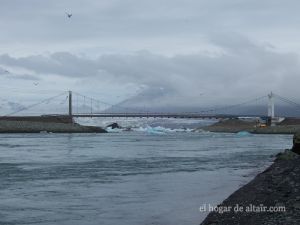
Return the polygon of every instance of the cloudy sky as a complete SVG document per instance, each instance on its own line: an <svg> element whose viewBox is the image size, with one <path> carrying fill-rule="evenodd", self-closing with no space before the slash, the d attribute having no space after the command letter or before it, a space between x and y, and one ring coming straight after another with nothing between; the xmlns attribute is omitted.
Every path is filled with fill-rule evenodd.
<svg viewBox="0 0 300 225"><path fill-rule="evenodd" d="M271 91L297 100L300 80L300 30L299 1L293 0L128 0L0 0L0 99L7 99L25 104L48 97L69 89L108 102L115 103L124 102L130 106L164 107L189 107L236 103L265 95ZM66 12L72 14L71 18L67 17Z"/></svg>

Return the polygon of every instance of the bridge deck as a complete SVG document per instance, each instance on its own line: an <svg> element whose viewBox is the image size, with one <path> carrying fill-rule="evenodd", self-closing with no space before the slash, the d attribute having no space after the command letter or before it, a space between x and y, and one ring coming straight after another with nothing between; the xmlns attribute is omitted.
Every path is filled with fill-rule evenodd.
<svg viewBox="0 0 300 225"><path fill-rule="evenodd" d="M220 115L214 114L207 115L203 114L191 113L96 113L94 114L73 114L73 117L108 117L133 118L193 118L197 119L197 118L201 119L210 118L223 119L227 118L232 119L244 116L238 115ZM250 116L248 115L244 117L261 117L262 116Z"/></svg>

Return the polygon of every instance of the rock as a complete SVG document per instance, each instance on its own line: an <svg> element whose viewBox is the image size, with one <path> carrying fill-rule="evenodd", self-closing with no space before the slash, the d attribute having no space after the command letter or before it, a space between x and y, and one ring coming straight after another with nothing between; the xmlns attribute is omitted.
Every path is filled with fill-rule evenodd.
<svg viewBox="0 0 300 225"><path fill-rule="evenodd" d="M296 153L288 149L287 148L284 152L280 153L277 154L276 157L277 160L289 160L299 157ZM277 168L275 169L281 170L281 168Z"/></svg>
<svg viewBox="0 0 300 225"><path fill-rule="evenodd" d="M293 208L297 209L298 211L300 208L300 203L296 202L293 206Z"/></svg>
<svg viewBox="0 0 300 225"><path fill-rule="evenodd" d="M116 129L120 129L123 127L119 126L119 124L115 122L116 123L109 124L111 125L106 126L106 128Z"/></svg>
<svg viewBox="0 0 300 225"><path fill-rule="evenodd" d="M282 207L283 206L284 208L285 204L281 202L277 202L275 205L275 207Z"/></svg>
<svg viewBox="0 0 300 225"><path fill-rule="evenodd" d="M298 132L294 134L293 141L293 146L292 151L295 153L300 154L300 132Z"/></svg>

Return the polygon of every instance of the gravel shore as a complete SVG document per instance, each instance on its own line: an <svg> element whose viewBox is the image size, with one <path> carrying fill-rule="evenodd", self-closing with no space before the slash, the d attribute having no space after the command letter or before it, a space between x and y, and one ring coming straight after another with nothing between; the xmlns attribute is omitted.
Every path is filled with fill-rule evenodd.
<svg viewBox="0 0 300 225"><path fill-rule="evenodd" d="M300 156L287 149L284 153L279 154L274 162L270 167L260 174L257 175L252 181L241 188L228 197L223 203L218 206L218 210L224 209L229 211L227 212L220 213L216 211L210 213L200 225L284 225L296 225L300 224Z"/></svg>
<svg viewBox="0 0 300 225"><path fill-rule="evenodd" d="M201 129L207 131L214 132L235 133L242 131L246 131L251 133L262 134L293 134L300 131L300 125L298 124L294 124L282 123L278 125L274 126L262 127L257 127L255 122L249 122L236 119L230 119L228 120L220 121L216 123L206 127L202 127Z"/></svg>
<svg viewBox="0 0 300 225"><path fill-rule="evenodd" d="M70 123L50 122L46 122L24 121L7 121L3 120L2 122L0 119L0 133L38 133L42 132L63 133L106 133L106 130L105 130L100 127L86 126L82 126L78 124L74 123Z"/></svg>

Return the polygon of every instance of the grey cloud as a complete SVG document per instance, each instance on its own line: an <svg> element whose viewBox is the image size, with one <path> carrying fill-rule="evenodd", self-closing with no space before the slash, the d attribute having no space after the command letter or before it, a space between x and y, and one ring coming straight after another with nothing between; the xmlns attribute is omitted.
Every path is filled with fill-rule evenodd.
<svg viewBox="0 0 300 225"><path fill-rule="evenodd" d="M77 89L110 102L122 101L128 96L135 96L122 102L123 106L143 107L147 104L151 106L193 106L229 104L264 95L272 90L286 97L293 97L299 94L300 71L299 56L300 51L299 36L299 12L300 2L296 0L277 1L271 0L151 0L104 0L100 1L90 0L9 0L0 0L0 72L1 94L16 97L37 99L42 98L37 91L50 95L59 90ZM73 17L69 19L65 16L66 11L72 13ZM36 87L32 82L37 79L41 80Z"/></svg>
<svg viewBox="0 0 300 225"><path fill-rule="evenodd" d="M179 0L167 0L163 1L157 0L107 0L101 1L87 0L83 2L79 0L42 1L38 0L0 0L0 24L1 34L0 39L4 46L8 46L16 51L14 48L25 48L37 50L50 51L59 47L61 51L70 46L78 49L103 46L109 43L111 47L119 43L131 42L134 48L147 39L149 44L144 44L141 49L150 49L154 45L158 45L155 40L159 38L165 39L159 46L169 45L168 40L175 37L180 38L186 47L198 46L199 41L191 40L191 37L202 37L213 31L233 31L245 34L249 34L264 39L266 35L271 34L273 39L268 42L278 41L278 36L291 30L298 30L299 19L298 10L300 2L295 0L280 1L266 0L245 0L241 1L235 0L189 0L185 1ZM66 18L65 11L71 11L74 15L71 20ZM298 40L290 36L285 36L287 40ZM123 49L113 49L121 51Z"/></svg>
<svg viewBox="0 0 300 225"><path fill-rule="evenodd" d="M7 75L6 77L12 79L28 80L29 81L36 81L41 80L37 77L32 75L26 74L17 74L19 75L13 74L9 74L11 75Z"/></svg>
<svg viewBox="0 0 300 225"><path fill-rule="evenodd" d="M31 70L38 74L42 73L43 74L55 74L67 76L74 76L72 77L81 76L86 76L95 75L97 72L97 68L94 62L90 60L83 58L78 57L69 53L64 52L54 53L49 56L37 55L18 58L15 58L8 55L0 55L0 63L10 66L14 66L23 68Z"/></svg>
<svg viewBox="0 0 300 225"><path fill-rule="evenodd" d="M159 106L166 105L183 106L217 104L228 104L267 94L271 90L286 96L293 96L298 90L300 66L298 55L290 53L281 53L274 51L267 46L255 43L242 36L234 35L234 38L223 34L214 38L210 37L213 43L224 51L215 55L200 54L178 55L169 57L144 51L137 52L133 54L117 54L103 55L95 59L62 52L56 53L46 56L38 55L18 58L7 55L0 56L0 64L19 67L30 70L39 75L41 79L47 75L55 74L64 77L74 77L78 79L101 83L112 82L120 86L132 82L136 87L143 86L147 87L139 95L124 103L131 105L143 105L148 104Z"/></svg>

